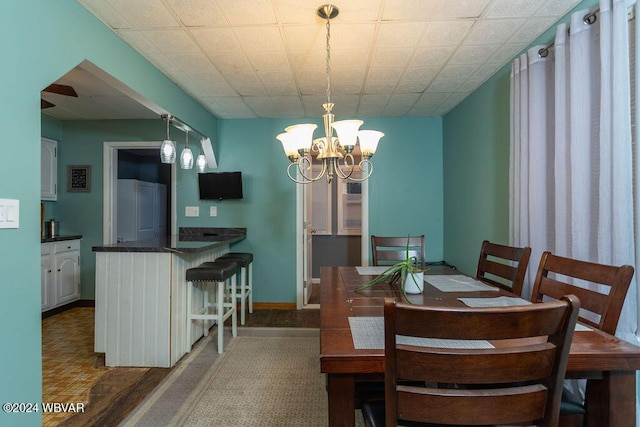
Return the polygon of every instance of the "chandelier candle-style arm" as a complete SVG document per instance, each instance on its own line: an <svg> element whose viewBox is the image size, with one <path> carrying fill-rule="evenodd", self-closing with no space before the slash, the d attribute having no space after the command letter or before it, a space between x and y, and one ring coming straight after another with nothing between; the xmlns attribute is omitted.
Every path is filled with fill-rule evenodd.
<svg viewBox="0 0 640 427"><path fill-rule="evenodd" d="M339 15L339 9L331 4L324 4L317 9L317 15L326 20L326 58L327 102L322 105L325 112L322 117L325 137L313 139L313 133L317 126L313 124L303 124L286 127L284 133L279 134L276 138L281 141L285 154L290 161L287 170L288 177L296 183L307 184L318 180L325 176L329 184L335 175L341 179L358 182L364 181L371 176L373 169L370 159L376 151L379 140L385 135L381 132L370 130L359 130L363 120L348 120L336 121L333 112L334 105L331 101L331 84L330 55L331 20ZM321 164L321 170L317 176L313 176L312 165L312 158L313 154ZM357 165L353 153L358 143L362 159ZM360 178L355 178L351 176L357 167L364 175ZM335 129L337 137L333 134Z"/></svg>

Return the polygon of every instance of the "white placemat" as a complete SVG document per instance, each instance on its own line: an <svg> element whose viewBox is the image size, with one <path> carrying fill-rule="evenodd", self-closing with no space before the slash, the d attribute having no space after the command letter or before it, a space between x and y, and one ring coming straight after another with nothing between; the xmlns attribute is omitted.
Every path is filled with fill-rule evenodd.
<svg viewBox="0 0 640 427"><path fill-rule="evenodd" d="M458 298L458 300L462 302L466 305L470 307L502 307L513 306L530 305L531 302L521 298L517 297L500 296L502 297L482 298Z"/></svg>
<svg viewBox="0 0 640 427"><path fill-rule="evenodd" d="M359 275L379 275L385 272L391 266L357 266L355 267Z"/></svg>
<svg viewBox="0 0 640 427"><path fill-rule="evenodd" d="M349 321L355 349L384 349L384 317L349 317ZM397 337L397 343L407 345L442 348L477 349L486 348L493 348L492 344L485 340L453 340L443 339L421 338L402 336Z"/></svg>
<svg viewBox="0 0 640 427"><path fill-rule="evenodd" d="M425 275L425 280L433 286L443 292L466 292L489 291L498 291L498 287L491 286L469 277L462 275Z"/></svg>

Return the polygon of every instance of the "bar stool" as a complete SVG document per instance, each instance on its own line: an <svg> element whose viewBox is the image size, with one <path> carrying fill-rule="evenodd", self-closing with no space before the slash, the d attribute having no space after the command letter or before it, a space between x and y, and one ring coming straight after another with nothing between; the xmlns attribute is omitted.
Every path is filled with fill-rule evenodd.
<svg viewBox="0 0 640 427"><path fill-rule="evenodd" d="M223 353L223 337L224 321L231 316L232 322L232 333L233 337L237 336L237 323L235 298L233 296L236 292L236 275L238 271L238 265L232 261L204 262L197 267L186 270L187 292L187 312L188 320L186 337L188 353L191 348L191 328L193 320L203 320L204 336L208 336L207 320L212 321L218 325L218 354ZM192 312L192 295L194 287L201 288L203 293L203 307L195 313ZM210 301L209 292L211 284L215 284L215 302L213 306Z"/></svg>
<svg viewBox="0 0 640 427"><path fill-rule="evenodd" d="M253 255L251 253L239 252L230 252L219 257L216 261L232 261L237 263L241 270L240 273L240 280L239 285L236 289L236 298L240 300L241 306L241 325L245 325L245 302L248 298L248 309L249 313L253 313L252 277L253 279L252 268Z"/></svg>

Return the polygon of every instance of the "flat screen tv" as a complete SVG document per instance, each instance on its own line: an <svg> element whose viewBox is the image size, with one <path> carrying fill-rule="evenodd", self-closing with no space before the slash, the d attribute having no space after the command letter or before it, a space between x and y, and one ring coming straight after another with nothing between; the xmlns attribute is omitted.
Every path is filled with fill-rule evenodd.
<svg viewBox="0 0 640 427"><path fill-rule="evenodd" d="M202 173L198 174L199 184L199 195L201 200L214 200L239 199L243 199L242 180L241 172L216 172L214 173Z"/></svg>

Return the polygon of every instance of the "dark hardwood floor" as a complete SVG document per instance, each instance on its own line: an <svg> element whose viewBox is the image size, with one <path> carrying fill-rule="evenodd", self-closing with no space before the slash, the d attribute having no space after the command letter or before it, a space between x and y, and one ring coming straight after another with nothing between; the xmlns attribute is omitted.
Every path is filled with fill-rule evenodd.
<svg viewBox="0 0 640 427"><path fill-rule="evenodd" d="M102 376L92 388L90 394L90 399L84 413L78 413L57 425L78 427L93 426L97 427L116 426L128 416L144 399L170 373L172 369L154 368L146 370L141 370L133 368L119 368L111 370ZM290 327L319 328L320 320L320 314L318 309L291 310L263 310L255 309L252 314L246 314L246 324L242 327ZM96 362L104 364L103 356ZM317 295L316 286L313 297Z"/></svg>

